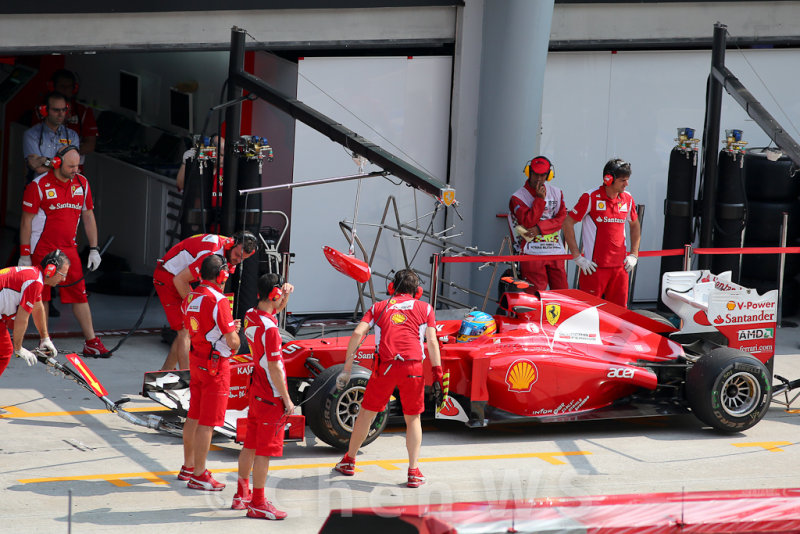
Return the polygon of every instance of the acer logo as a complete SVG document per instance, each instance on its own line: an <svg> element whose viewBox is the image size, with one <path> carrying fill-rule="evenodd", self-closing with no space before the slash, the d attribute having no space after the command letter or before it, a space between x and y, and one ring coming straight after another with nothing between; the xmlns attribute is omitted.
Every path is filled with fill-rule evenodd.
<svg viewBox="0 0 800 534"><path fill-rule="evenodd" d="M634 378L634 370L629 368L610 368L607 374L607 378L623 378L630 379Z"/></svg>

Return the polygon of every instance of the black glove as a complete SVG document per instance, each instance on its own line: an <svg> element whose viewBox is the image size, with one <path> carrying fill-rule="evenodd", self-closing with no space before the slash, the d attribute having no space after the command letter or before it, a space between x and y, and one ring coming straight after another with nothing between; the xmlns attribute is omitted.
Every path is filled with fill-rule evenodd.
<svg viewBox="0 0 800 534"><path fill-rule="evenodd" d="M444 401L443 380L442 366L434 366L432 369L432 375L433 379L432 388L434 400L434 406L436 410L441 406Z"/></svg>

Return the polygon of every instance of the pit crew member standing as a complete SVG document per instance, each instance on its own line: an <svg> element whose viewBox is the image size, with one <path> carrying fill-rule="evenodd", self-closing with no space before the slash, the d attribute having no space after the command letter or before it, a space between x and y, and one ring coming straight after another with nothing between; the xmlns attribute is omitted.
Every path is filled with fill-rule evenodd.
<svg viewBox="0 0 800 534"><path fill-rule="evenodd" d="M98 233L93 208L93 202L88 180L78 172L80 155L76 146L71 145L62 149L52 161L53 169L35 179L26 187L23 198L20 231L21 266L37 264L50 252L59 249L68 257L71 267L60 289L62 303L72 303L73 312L79 323L85 339L83 355L93 357L110 357L111 353L95 334L78 253L76 238L78 223L82 221L90 249L87 266L90 271L96 270L101 262L98 245ZM50 287L45 287L41 299L46 303L50 301Z"/></svg>
<svg viewBox="0 0 800 534"><path fill-rule="evenodd" d="M41 299L41 293L44 285L51 287L66 277L69 267L69 259L60 251L53 251L42 260L40 267L10 267L0 270L0 317L5 327L0 328L0 375L2 375L8 364L12 355L23 358L29 367L36 363L36 356L21 345L28 326L29 318L33 316L34 323L40 336L40 349L54 356L58 353L48 335L46 314ZM9 327L13 334L13 344L9 334Z"/></svg>
<svg viewBox="0 0 800 534"><path fill-rule="evenodd" d="M233 509L247 509L247 517L275 520L285 518L287 514L275 508L273 504L265 499L264 492L271 457L282 457L285 423L285 417L292 413L294 406L289 395L282 355L282 342L275 315L286 307L293 285L283 282L278 275L270 273L261 276L258 281L258 305L246 312L244 324L244 331L249 343L254 365L249 392L249 405L246 437L238 462L238 483L232 506ZM253 490L251 495L248 484L251 468L253 476Z"/></svg>
<svg viewBox="0 0 800 534"><path fill-rule="evenodd" d="M66 125L66 120L69 110L66 97L62 94L57 92L50 92L44 97L46 115L43 121L26 130L23 136L23 153L28 167L27 182L39 175L50 171L52 167L51 162L57 153L68 146L74 146L80 148L80 135Z"/></svg>
<svg viewBox="0 0 800 534"><path fill-rule="evenodd" d="M603 168L603 185L582 195L564 222L564 237L575 262L580 271L579 289L625 307L628 299L628 274L637 265L641 234L641 229L633 197L625 191L631 174L631 165L622 159L610 159ZM574 225L580 221L582 225L583 255L579 249L575 236ZM626 252L626 238L625 227L626 221L630 227L631 252Z"/></svg>
<svg viewBox="0 0 800 534"><path fill-rule="evenodd" d="M175 245L159 260L153 276L153 282L171 328L178 333L172 344L162 369L167 370L175 369L176 363L181 370L189 367L189 336L184 326L181 308L183 300L191 292L191 284L199 280L202 261L210 254L224 254L229 265L235 266L254 254L257 247L256 237L251 232L243 231L235 234L230 238L213 234L200 234L184 239Z"/></svg>
<svg viewBox="0 0 800 534"><path fill-rule="evenodd" d="M228 266L223 255L212 254L204 257L200 268L201 284L186 297L183 304L184 320L191 339L190 366L190 405L183 431L184 461L177 479L188 480L187 487L206 491L221 491L226 485L215 480L205 466L214 427L224 424L230 386L229 359L239 347L240 342L237 334L240 322L232 318L230 302L221 291L228 276Z"/></svg>
<svg viewBox="0 0 800 534"><path fill-rule="evenodd" d="M510 197L508 221L512 234L515 238L514 248L517 253L536 255L555 254L566 254L559 235L567 212L562 191L548 182L554 178L554 168L549 159L543 156L532 158L523 171L527 177L525 184ZM563 260L547 260L543 261L521 262L520 275L534 286L535 290L556 289L566 289L568 284Z"/></svg>
<svg viewBox="0 0 800 534"><path fill-rule="evenodd" d="M407 487L417 488L426 482L417 465L422 438L420 415L424 410L423 339L427 340L428 354L431 360L435 406L441 404L443 374L435 325L434 311L430 304L418 300L422 293L419 278L413 271L404 269L396 273L389 287L390 298L375 304L368 310L355 329L348 344L344 369L337 378L337 386L341 391L349 382L355 352L371 326L375 325L375 341L378 348L376 363L368 383L350 439L348 451L334 469L347 476L354 475L357 452L366 437L377 413L384 410L395 388L399 390L407 429L406 443L409 459Z"/></svg>

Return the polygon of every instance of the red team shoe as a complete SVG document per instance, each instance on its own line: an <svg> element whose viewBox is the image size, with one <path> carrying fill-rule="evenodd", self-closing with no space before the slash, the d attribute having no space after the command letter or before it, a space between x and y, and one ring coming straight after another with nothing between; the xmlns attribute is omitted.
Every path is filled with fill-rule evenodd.
<svg viewBox="0 0 800 534"><path fill-rule="evenodd" d="M237 483L237 491L233 498L231 509L238 510L245 510L252 500L252 493L250 490L248 482L240 478Z"/></svg>
<svg viewBox="0 0 800 534"><path fill-rule="evenodd" d="M192 475L194 470L194 467L188 467L182 464L179 474L177 475L177 479L183 481L188 481Z"/></svg>
<svg viewBox="0 0 800 534"><path fill-rule="evenodd" d="M418 468L410 469L408 471L407 487L413 488L417 488L424 484L426 480L424 476Z"/></svg>
<svg viewBox="0 0 800 534"><path fill-rule="evenodd" d="M251 503L247 505L247 512L246 516L252 518L258 518L272 520L281 520L287 517L287 513L276 509L272 503L268 501L264 501L260 503Z"/></svg>
<svg viewBox="0 0 800 534"><path fill-rule="evenodd" d="M353 476L355 472L355 459L351 458L348 454L345 454L341 461L335 465L333 469L338 472L346 476Z"/></svg>
<svg viewBox="0 0 800 534"><path fill-rule="evenodd" d="M212 477L210 472L207 469L201 476L192 475L187 484L187 488L207 491L220 491L224 489L226 485L217 481Z"/></svg>
<svg viewBox="0 0 800 534"><path fill-rule="evenodd" d="M112 354L103 344L99 337L95 337L94 339L86 341L83 348L83 354L85 357L104 358L109 358Z"/></svg>

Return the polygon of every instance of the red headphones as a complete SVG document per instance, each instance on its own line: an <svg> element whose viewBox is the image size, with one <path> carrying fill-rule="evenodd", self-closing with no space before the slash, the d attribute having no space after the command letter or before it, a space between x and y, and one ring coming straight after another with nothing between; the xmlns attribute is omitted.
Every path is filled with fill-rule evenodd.
<svg viewBox="0 0 800 534"><path fill-rule="evenodd" d="M423 289L421 286L417 286L417 287L413 296L415 299L419 299L422 297L423 293ZM394 295L395 294L395 290L394 283L390 281L387 287L387 291L390 295Z"/></svg>
<svg viewBox="0 0 800 534"><path fill-rule="evenodd" d="M615 178L612 174L605 174L603 177L603 184L606 186L610 186L614 182Z"/></svg>
<svg viewBox="0 0 800 534"><path fill-rule="evenodd" d="M53 254L53 257L46 261L44 271L44 275L49 278L55 276L61 263L59 259L61 255L60 249L56 249Z"/></svg>
<svg viewBox="0 0 800 534"><path fill-rule="evenodd" d="M42 104L36 108L39 117L43 119L47 117L49 112L49 104ZM65 114L69 116L70 110L69 103L65 103Z"/></svg>
<svg viewBox="0 0 800 534"><path fill-rule="evenodd" d="M624 160L616 158L609 161L604 168L603 183L606 187L612 185L618 174L620 170L627 166L629 170L630 164Z"/></svg>
<svg viewBox="0 0 800 534"><path fill-rule="evenodd" d="M283 292L280 286L281 285L277 285L273 287L268 296L268 299L272 301L276 301L283 297Z"/></svg>
<svg viewBox="0 0 800 534"><path fill-rule="evenodd" d="M74 150L79 151L78 147L74 145L69 145L59 150L55 157L52 158L51 162L51 166L53 169L57 169L61 167L63 162L63 158L69 151Z"/></svg>
<svg viewBox="0 0 800 534"><path fill-rule="evenodd" d="M222 262L219 268L219 271L216 276L215 280L216 284L223 288L228 279L230 274L228 265L227 261L223 255L218 255L222 258Z"/></svg>

